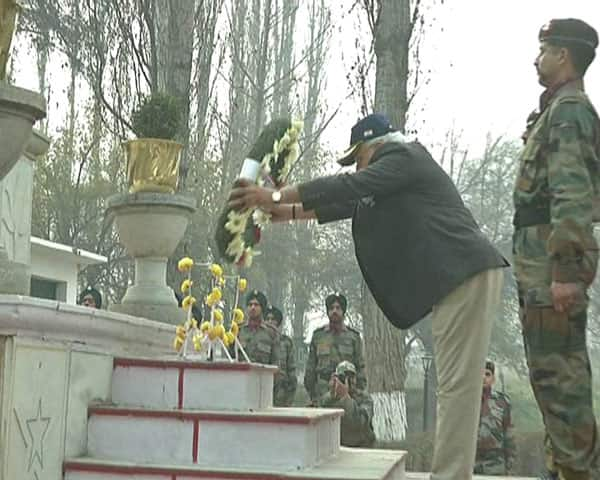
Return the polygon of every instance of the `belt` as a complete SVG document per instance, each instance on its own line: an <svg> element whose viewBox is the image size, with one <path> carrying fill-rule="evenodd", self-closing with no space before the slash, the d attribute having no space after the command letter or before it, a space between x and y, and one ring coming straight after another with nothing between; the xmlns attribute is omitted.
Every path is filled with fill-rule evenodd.
<svg viewBox="0 0 600 480"><path fill-rule="evenodd" d="M551 224L550 208L549 205L534 205L536 206L519 207L516 211L513 220L513 225L518 228L538 225Z"/></svg>

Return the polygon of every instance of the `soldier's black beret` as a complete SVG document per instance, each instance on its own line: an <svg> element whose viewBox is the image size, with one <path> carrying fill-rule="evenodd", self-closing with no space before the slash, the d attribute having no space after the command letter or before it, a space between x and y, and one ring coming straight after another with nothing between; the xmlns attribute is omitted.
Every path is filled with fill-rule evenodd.
<svg viewBox="0 0 600 480"><path fill-rule="evenodd" d="M347 308L347 300L345 296L339 293L335 293L328 295L328 296L325 301L326 306L327 310L329 310L335 301L339 303L341 307L343 312L345 313Z"/></svg>
<svg viewBox="0 0 600 480"><path fill-rule="evenodd" d="M595 29L582 20L571 18L566 19L553 19L541 28L539 34L539 41L545 41L555 45L566 46L576 44L589 47L594 51L597 47L599 42L598 38L598 34Z"/></svg>
<svg viewBox="0 0 600 480"><path fill-rule="evenodd" d="M266 312L267 306L267 299L264 293L261 292L257 290L253 290L247 295L246 300L246 304L247 306L250 302L250 301L254 299L257 300L261 307L263 314Z"/></svg>

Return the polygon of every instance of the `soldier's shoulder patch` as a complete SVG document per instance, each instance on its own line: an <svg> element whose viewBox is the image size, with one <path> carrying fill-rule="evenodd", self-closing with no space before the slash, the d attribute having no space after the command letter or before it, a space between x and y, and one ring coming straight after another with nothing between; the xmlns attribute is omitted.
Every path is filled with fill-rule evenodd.
<svg viewBox="0 0 600 480"><path fill-rule="evenodd" d="M572 124L584 127L597 121L598 117L591 103L584 99L576 97L562 97L552 106L550 114L550 121L551 125Z"/></svg>

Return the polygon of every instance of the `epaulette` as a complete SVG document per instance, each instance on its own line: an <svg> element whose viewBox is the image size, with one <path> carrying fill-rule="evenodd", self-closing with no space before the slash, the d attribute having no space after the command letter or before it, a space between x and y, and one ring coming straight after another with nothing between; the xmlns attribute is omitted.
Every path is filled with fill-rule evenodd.
<svg viewBox="0 0 600 480"><path fill-rule="evenodd" d="M359 336L361 335L360 331L350 326L346 325L347 330L348 330L358 335Z"/></svg>
<svg viewBox="0 0 600 480"><path fill-rule="evenodd" d="M327 324L317 328L313 331L313 335L317 332L324 332L328 326Z"/></svg>

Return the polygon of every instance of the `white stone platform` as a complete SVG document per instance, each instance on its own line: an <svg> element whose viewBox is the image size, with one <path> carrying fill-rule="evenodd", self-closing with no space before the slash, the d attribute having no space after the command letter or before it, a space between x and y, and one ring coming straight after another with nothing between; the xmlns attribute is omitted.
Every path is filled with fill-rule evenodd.
<svg viewBox="0 0 600 480"><path fill-rule="evenodd" d="M100 461L88 458L65 461L65 480L124 480L128 479L143 480L187 480L201 478L207 480L362 480L405 480L403 457L396 452L388 450L374 450L350 449L342 447L338 453L315 467L301 470L271 470L246 468L240 469L220 467L214 468L140 464L121 462ZM278 451L275 444L273 450ZM237 452L231 452L232 457Z"/></svg>
<svg viewBox="0 0 600 480"><path fill-rule="evenodd" d="M152 358L113 358L112 402L92 405L88 408L87 456L64 461L65 480L133 479L140 480L205 478L210 479L295 479L404 480L404 453L395 451L348 449L340 448L340 421L344 410L307 408L272 408L273 377L277 369L271 366L223 361L209 362L182 360L174 356Z"/></svg>
<svg viewBox="0 0 600 480"><path fill-rule="evenodd" d="M312 409L273 409L272 404L273 367L243 363L183 361L169 352L174 332L173 326L125 315L23 296L0 295L0 479L73 480L136 480L247 479L404 480L404 452L339 448L340 410Z"/></svg>

